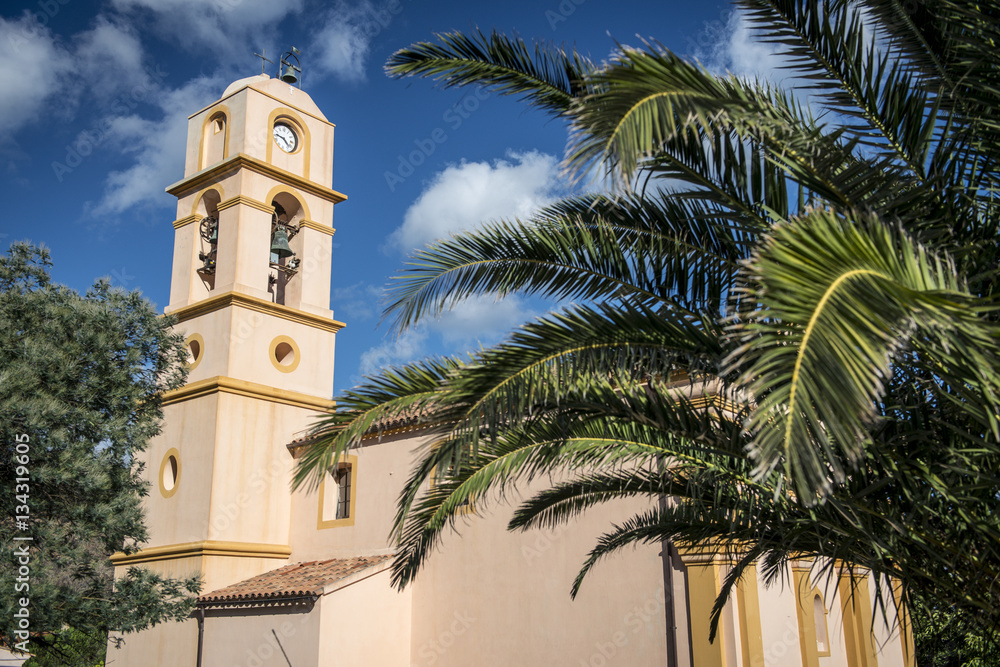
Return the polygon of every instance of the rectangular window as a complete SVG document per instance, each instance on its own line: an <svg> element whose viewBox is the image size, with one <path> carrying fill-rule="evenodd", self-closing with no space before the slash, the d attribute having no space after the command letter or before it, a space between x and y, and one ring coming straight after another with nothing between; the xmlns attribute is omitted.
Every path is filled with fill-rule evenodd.
<svg viewBox="0 0 1000 667"><path fill-rule="evenodd" d="M345 465L340 467L334 475L338 491L338 497L336 515L336 519L345 519L350 517L351 509L350 499L351 483L351 470L349 465Z"/></svg>
<svg viewBox="0 0 1000 667"><path fill-rule="evenodd" d="M317 528L321 529L342 526L354 525L356 510L357 472L358 468L356 456L348 456L347 460L330 469L320 484Z"/></svg>

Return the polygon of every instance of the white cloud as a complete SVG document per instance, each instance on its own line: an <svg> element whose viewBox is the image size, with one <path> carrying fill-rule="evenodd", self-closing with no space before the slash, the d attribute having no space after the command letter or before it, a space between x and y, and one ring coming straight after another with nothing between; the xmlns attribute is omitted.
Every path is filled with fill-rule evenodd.
<svg viewBox="0 0 1000 667"><path fill-rule="evenodd" d="M721 73L727 72L743 76L754 77L775 83L779 83L789 77L787 71L782 69L784 59L774 44L770 44L759 40L744 13L740 11L734 11L728 15L724 28L709 31L717 40L709 46L707 52L703 50L696 54L710 70Z"/></svg>
<svg viewBox="0 0 1000 667"><path fill-rule="evenodd" d="M245 57L247 50L271 46L276 26L287 16L301 12L303 0L155 0L112 0L112 6L125 14L139 14L144 22L151 18L154 29L162 35L195 52L211 52L232 58Z"/></svg>
<svg viewBox="0 0 1000 667"><path fill-rule="evenodd" d="M0 17L0 62L4 63L0 71L0 90L5 91L0 97L0 134L12 133L44 113L44 105L65 83L65 77L73 69L73 59L70 53L56 41L52 34L26 14L22 19L10 20Z"/></svg>
<svg viewBox="0 0 1000 667"><path fill-rule="evenodd" d="M76 70L87 90L87 96L97 100L106 99L137 86L149 86L149 76L143 67L144 55L142 43L134 29L122 23L111 20L103 15L97 17L93 28L76 36L75 54Z"/></svg>
<svg viewBox="0 0 1000 667"><path fill-rule="evenodd" d="M88 203L88 213L93 216L116 215L144 206L169 203L170 197L163 192L164 185L176 181L183 172L187 130L187 117L177 113L177 109L199 109L218 97L226 83L217 77L201 77L190 81L179 89L161 91L154 97L163 115L159 120L150 120L135 115L121 116L111 119L108 139L135 153L134 163L129 168L109 174L103 196L97 203Z"/></svg>
<svg viewBox="0 0 1000 667"><path fill-rule="evenodd" d="M456 348L467 349L489 345L495 342L514 327L534 317L535 313L530 310L522 298L514 295L501 299L488 295L470 298L455 305L430 324L429 328L440 336L445 343Z"/></svg>
<svg viewBox="0 0 1000 667"><path fill-rule="evenodd" d="M358 371L359 375L368 376L376 374L379 370L389 366L399 365L426 356L426 343L428 335L425 329L411 329L390 340L369 349L361 355Z"/></svg>
<svg viewBox="0 0 1000 667"><path fill-rule="evenodd" d="M485 162L466 162L448 167L436 176L429 186L406 212L403 224L387 238L387 247L405 252L460 231L473 228L488 220L517 216L522 217L551 201L558 193L560 183L557 159L553 156L532 151L523 154L511 153L508 160L497 160L491 165Z"/></svg>
<svg viewBox="0 0 1000 667"><path fill-rule="evenodd" d="M339 2L319 20L320 28L313 37L309 48L310 62L314 68L309 72L314 72L321 78L329 73L350 81L359 81L365 79L365 70L370 52L371 40L391 23L395 15L403 9L398 1L377 6L368 0L354 3Z"/></svg>

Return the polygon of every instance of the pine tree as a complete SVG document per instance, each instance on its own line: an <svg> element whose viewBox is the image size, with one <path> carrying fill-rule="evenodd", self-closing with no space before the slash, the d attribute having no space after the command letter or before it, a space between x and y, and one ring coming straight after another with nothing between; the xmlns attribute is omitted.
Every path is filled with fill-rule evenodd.
<svg viewBox="0 0 1000 667"><path fill-rule="evenodd" d="M92 665L102 660L108 631L132 632L166 620L188 617L200 585L197 579L171 580L135 567L115 583L109 556L118 551L135 552L147 538L141 502L147 492L138 455L160 429L162 392L181 386L186 376L184 344L170 329L171 319L158 317L152 305L137 291L127 292L99 279L85 295L50 281L48 250L18 242L0 260L0 446L4 453L0 464L4 493L0 497L2 536L0 564L0 631L4 645L29 650L44 659ZM75 650L84 645L92 655L61 655L71 643ZM20 602L28 600L26 621Z"/></svg>

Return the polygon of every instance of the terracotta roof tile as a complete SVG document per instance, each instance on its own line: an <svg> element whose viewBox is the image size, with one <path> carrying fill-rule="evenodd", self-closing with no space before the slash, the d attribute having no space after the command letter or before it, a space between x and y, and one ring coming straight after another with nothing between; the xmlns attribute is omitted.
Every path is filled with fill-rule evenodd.
<svg viewBox="0 0 1000 667"><path fill-rule="evenodd" d="M242 603L256 601L262 602L283 598L313 596L321 595L324 588L330 584L389 560L390 555L379 555L297 563L288 565L248 579L201 596L198 604Z"/></svg>
<svg viewBox="0 0 1000 667"><path fill-rule="evenodd" d="M369 439L386 435L403 430L418 430L429 425L425 424L421 425L420 420L430 414L430 410L411 410L391 418L387 418L376 422L363 434L363 439ZM306 435L294 439L285 446L289 449L294 450L309 445L319 438L315 435Z"/></svg>

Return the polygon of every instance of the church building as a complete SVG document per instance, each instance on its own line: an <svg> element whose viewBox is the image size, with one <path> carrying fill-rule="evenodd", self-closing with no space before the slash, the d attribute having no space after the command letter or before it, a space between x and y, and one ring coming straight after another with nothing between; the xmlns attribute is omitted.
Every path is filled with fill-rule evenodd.
<svg viewBox="0 0 1000 667"><path fill-rule="evenodd" d="M348 198L332 188L334 125L290 76L275 79L263 74L233 82L217 101L189 116L184 177L166 190L178 199L169 306L191 352L188 384L165 395L163 432L147 448L145 474L152 487L145 506L150 540L139 553L112 557L119 575L135 565L172 577L202 576L203 592L192 618L124 636L121 647L110 646L107 663L116 667L440 667L557 665L571 667L913 667L913 642L905 622L890 628L872 614L873 584L863 579L853 593L848 582L813 581L808 562L789 568L784 584L765 588L752 567L725 608L717 639L709 643L709 614L729 564L722 555L656 544L627 550L603 562L589 575L575 601L568 595L574 578L595 540L615 521L644 508L642 500L596 507L574 523L549 531L507 533L508 507L468 516L405 591L390 585L392 546L388 541L397 499L425 435L402 422L386 425L328 474L317 492L290 492L290 479L303 434L319 414L332 409L335 338L342 326L330 308L334 206Z"/></svg>

